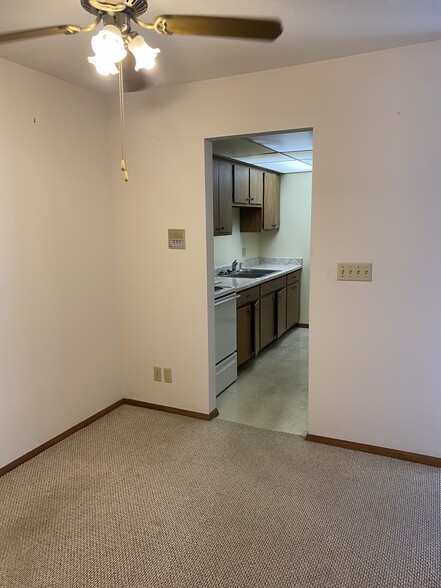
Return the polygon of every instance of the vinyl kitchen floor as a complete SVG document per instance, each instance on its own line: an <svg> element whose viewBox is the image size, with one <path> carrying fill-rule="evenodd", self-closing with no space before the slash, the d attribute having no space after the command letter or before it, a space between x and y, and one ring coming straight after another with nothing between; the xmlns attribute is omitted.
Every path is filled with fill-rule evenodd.
<svg viewBox="0 0 441 588"><path fill-rule="evenodd" d="M238 369L238 380L217 397L217 405L219 412L219 418L262 428L302 435L307 434L308 397L308 350L309 330L304 328L294 328L281 337L277 342L261 352L257 358L250 360Z"/></svg>

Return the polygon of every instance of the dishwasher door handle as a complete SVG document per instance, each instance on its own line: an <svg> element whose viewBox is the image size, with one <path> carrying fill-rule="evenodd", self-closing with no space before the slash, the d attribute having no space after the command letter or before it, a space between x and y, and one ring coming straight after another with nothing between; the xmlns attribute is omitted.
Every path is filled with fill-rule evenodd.
<svg viewBox="0 0 441 588"><path fill-rule="evenodd" d="M234 293L234 294L229 295L219 299L215 301L215 306L219 306L220 305L237 299L241 297L239 294Z"/></svg>

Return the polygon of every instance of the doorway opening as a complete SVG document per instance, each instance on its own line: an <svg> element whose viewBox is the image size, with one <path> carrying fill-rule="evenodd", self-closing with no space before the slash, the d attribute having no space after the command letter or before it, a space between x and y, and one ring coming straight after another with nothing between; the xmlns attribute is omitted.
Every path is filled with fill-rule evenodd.
<svg viewBox="0 0 441 588"><path fill-rule="evenodd" d="M213 244L216 305L220 305L223 295L235 311L237 379L232 366L233 350L228 357L228 374L222 370L222 358L216 357L217 407L221 418L260 427L302 435L307 434L309 323L309 293L313 144L313 129L303 129L280 132L212 139L213 159ZM226 327L218 318L215 307L216 350L221 348ZM231 312L228 326L231 330Z"/></svg>

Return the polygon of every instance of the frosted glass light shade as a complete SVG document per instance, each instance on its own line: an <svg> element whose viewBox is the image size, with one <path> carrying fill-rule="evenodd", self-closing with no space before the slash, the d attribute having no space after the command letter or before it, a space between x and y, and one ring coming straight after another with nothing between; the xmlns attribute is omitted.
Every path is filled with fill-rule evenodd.
<svg viewBox="0 0 441 588"><path fill-rule="evenodd" d="M117 74L118 70L115 64L122 60L127 54L119 29L113 25L107 25L97 34L92 37L91 43L95 56L88 58L89 63L92 63L101 75Z"/></svg>
<svg viewBox="0 0 441 588"><path fill-rule="evenodd" d="M128 48L134 56L136 61L135 70L138 71L141 69L151 70L156 64L156 59L157 55L161 51L157 48L153 48L149 46L141 35L135 35L137 36L127 38L127 44Z"/></svg>

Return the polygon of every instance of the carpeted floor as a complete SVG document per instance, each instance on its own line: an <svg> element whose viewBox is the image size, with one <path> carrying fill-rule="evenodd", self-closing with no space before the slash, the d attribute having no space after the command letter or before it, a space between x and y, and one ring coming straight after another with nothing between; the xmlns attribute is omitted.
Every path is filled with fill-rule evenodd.
<svg viewBox="0 0 441 588"><path fill-rule="evenodd" d="M309 443L293 435L261 429L217 419L210 423L125 405L0 479L0 587L5 588L260 588L439 588L441 584L441 470L386 458Z"/></svg>

